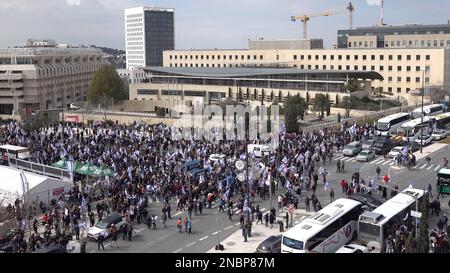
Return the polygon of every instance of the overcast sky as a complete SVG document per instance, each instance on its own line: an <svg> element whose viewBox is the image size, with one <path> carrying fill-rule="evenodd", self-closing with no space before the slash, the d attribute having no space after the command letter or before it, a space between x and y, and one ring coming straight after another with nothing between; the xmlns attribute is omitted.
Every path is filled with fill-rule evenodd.
<svg viewBox="0 0 450 273"><path fill-rule="evenodd" d="M205 48L247 48L247 39L259 37L280 39L300 38L302 34L301 23L290 22L290 16L340 9L344 9L349 2L345 0L157 0L151 1L121 0L0 0L0 47L23 45L27 38L47 38L54 39L59 43L95 45L124 49L124 8L136 6L152 6L175 8L176 49ZM450 18L450 0L385 0L385 23L394 25L415 23L422 24L443 24ZM348 15L342 15L314 18L309 22L308 35L313 38L324 38L327 48L336 43L336 30L348 28ZM379 0L354 0L354 26L372 26L379 22L380 13Z"/></svg>

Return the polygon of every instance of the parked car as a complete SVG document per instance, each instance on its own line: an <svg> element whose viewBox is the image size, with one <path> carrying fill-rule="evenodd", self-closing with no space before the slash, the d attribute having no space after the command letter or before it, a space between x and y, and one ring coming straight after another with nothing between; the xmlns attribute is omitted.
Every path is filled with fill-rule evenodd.
<svg viewBox="0 0 450 273"><path fill-rule="evenodd" d="M398 146L394 147L388 154L388 157L393 158L397 157L397 155L402 153L404 147L402 146Z"/></svg>
<svg viewBox="0 0 450 273"><path fill-rule="evenodd" d="M349 244L343 246L334 253L367 253L368 251L367 247L361 245L355 244Z"/></svg>
<svg viewBox="0 0 450 273"><path fill-rule="evenodd" d="M94 226L88 229L88 238L92 239L97 240L101 232L105 232L109 235L108 231L112 224L114 224L120 231L127 222L124 220L120 214L113 214L108 216L100 221Z"/></svg>
<svg viewBox="0 0 450 273"><path fill-rule="evenodd" d="M432 135L425 134L423 135L419 135L414 141L419 145L425 146L431 144L431 143L433 139Z"/></svg>
<svg viewBox="0 0 450 273"><path fill-rule="evenodd" d="M376 141L373 145L371 149L372 150L374 151L376 155L386 155L391 150L393 146L392 142L388 139L386 140L384 140Z"/></svg>
<svg viewBox="0 0 450 273"><path fill-rule="evenodd" d="M279 236L271 236L266 239L262 242L261 242L257 248L256 252L259 253L281 253L281 245L282 235L277 235Z"/></svg>
<svg viewBox="0 0 450 273"><path fill-rule="evenodd" d="M370 139L366 141L362 144L362 150L370 150L373 146L376 141L375 139Z"/></svg>
<svg viewBox="0 0 450 273"><path fill-rule="evenodd" d="M446 130L438 129L439 130L435 130L432 134L433 140L438 140L445 139L447 136L447 132Z"/></svg>
<svg viewBox="0 0 450 273"><path fill-rule="evenodd" d="M357 155L356 160L359 161L367 162L375 158L375 152L372 150L363 150Z"/></svg>
<svg viewBox="0 0 450 273"><path fill-rule="evenodd" d="M343 155L346 156L354 156L361 152L362 148L361 143L357 141L349 143L347 146L344 147L343 151Z"/></svg>
<svg viewBox="0 0 450 273"><path fill-rule="evenodd" d="M55 244L53 245L47 246L36 250L34 253L67 253L67 251L65 247L63 245L59 244Z"/></svg>

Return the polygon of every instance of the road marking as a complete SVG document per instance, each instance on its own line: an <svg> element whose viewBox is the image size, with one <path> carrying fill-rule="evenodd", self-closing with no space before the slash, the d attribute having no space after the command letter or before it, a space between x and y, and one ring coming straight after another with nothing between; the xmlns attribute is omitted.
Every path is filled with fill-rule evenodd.
<svg viewBox="0 0 450 273"><path fill-rule="evenodd" d="M413 168L413 169L417 169L419 166L417 163Z"/></svg>
<svg viewBox="0 0 450 273"><path fill-rule="evenodd" d="M266 210L266 208L262 208L260 211L262 212Z"/></svg>
<svg viewBox="0 0 450 273"><path fill-rule="evenodd" d="M205 240L205 239L209 238L209 236L205 236L205 237L199 239L199 241Z"/></svg>
<svg viewBox="0 0 450 273"><path fill-rule="evenodd" d="M178 249L172 252L173 253L177 253L181 251L183 249L181 248Z"/></svg>
<svg viewBox="0 0 450 273"><path fill-rule="evenodd" d="M427 169L428 170L430 170L433 166L434 165L430 165Z"/></svg>
<svg viewBox="0 0 450 273"><path fill-rule="evenodd" d="M229 227L225 227L224 230L226 230L232 228L234 226L227 226Z"/></svg>
<svg viewBox="0 0 450 273"><path fill-rule="evenodd" d="M236 223L235 226L240 225L240 223Z"/></svg>
<svg viewBox="0 0 450 273"><path fill-rule="evenodd" d="M394 164L394 162L392 162L388 164L390 165L388 166L393 166Z"/></svg>
<svg viewBox="0 0 450 273"><path fill-rule="evenodd" d="M420 169L422 169L426 167L426 164L425 164L421 166Z"/></svg>
<svg viewBox="0 0 450 273"><path fill-rule="evenodd" d="M140 229L136 229L135 232L138 233L144 230L144 228Z"/></svg>
<svg viewBox="0 0 450 273"><path fill-rule="evenodd" d="M234 208L233 211L235 211L239 210L239 208Z"/></svg>
<svg viewBox="0 0 450 273"><path fill-rule="evenodd" d="M433 170L436 171L441 167L439 165Z"/></svg>
<svg viewBox="0 0 450 273"><path fill-rule="evenodd" d="M381 165L385 165L393 161L394 160L388 160Z"/></svg>
<svg viewBox="0 0 450 273"><path fill-rule="evenodd" d="M180 211L178 212L171 216L174 216L172 217L179 215L183 213L184 212Z"/></svg>
<svg viewBox="0 0 450 273"><path fill-rule="evenodd" d="M195 244L196 242L195 241L191 243L187 245L185 246L188 247L189 247Z"/></svg>
<svg viewBox="0 0 450 273"><path fill-rule="evenodd" d="M217 231L211 234L214 235L215 235L221 232L220 230L218 231Z"/></svg>
<svg viewBox="0 0 450 273"><path fill-rule="evenodd" d="M301 221L299 220L298 220L293 223L296 224L297 224Z"/></svg>

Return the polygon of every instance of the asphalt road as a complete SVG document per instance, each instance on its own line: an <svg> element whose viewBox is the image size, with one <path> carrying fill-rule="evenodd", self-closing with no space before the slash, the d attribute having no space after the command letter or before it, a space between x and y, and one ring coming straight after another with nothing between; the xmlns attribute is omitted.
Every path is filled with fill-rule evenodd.
<svg viewBox="0 0 450 273"><path fill-rule="evenodd" d="M149 252L170 253L186 253L190 252L203 253L215 246L218 241L218 227L217 218L220 218L220 240L229 236L240 228L238 216L233 214L233 221L229 221L225 212L218 213L218 207L210 209L204 209L202 215L196 216L192 215L192 234L178 233L176 226L176 221L180 216L183 220L188 211L182 212L172 211L172 219L167 221L167 227L162 229L162 223L158 222L158 230L148 230L146 225L133 224L135 232L132 243L124 239L120 236L117 244L120 248L111 249L109 239L104 243L106 252L124 252L145 253ZM433 187L433 196L436 197L435 190L436 173L442 161L442 156L450 156L450 144L430 154L431 164L426 166L425 159L418 160L416 166L410 170L405 167L397 167L391 159L385 160L381 155L369 162L357 162L355 157L343 157L341 153L336 153L331 163L327 162L324 166L330 174L326 177L335 192L335 198L345 197L341 190L340 182L343 178L351 182L351 177L356 168L360 170L361 177L368 181L375 175L377 166L381 168L381 175L389 174L391 178L390 186L398 185L400 190L407 188L410 184L415 188L426 189L430 183ZM329 204L329 190L325 191L320 177L316 194L323 207ZM150 214L161 215L162 203L155 202L150 205ZM268 199L262 200L255 198L255 206L259 204L261 210L266 211L270 209ZM339 158L345 162L345 173L336 173L336 162ZM440 202L444 213L450 212L447 204L449 197L445 196ZM98 252L96 242L88 242L87 249L88 253ZM312 192L303 191L299 204L299 208L304 208L304 198ZM430 227L434 227L437 222L437 218L432 216ZM273 206L278 206L274 195ZM276 193L284 193L281 188ZM177 206L171 204L172 209Z"/></svg>

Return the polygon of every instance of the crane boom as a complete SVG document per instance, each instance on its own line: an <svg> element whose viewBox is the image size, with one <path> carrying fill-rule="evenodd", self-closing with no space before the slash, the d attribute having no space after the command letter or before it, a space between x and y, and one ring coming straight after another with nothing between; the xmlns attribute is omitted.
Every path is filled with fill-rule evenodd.
<svg viewBox="0 0 450 273"><path fill-rule="evenodd" d="M291 21L295 21L293 22L299 21L303 23L303 38L307 40L307 22L311 19L309 18L319 17L323 17L341 14L346 14L348 11L349 15L349 28L351 29L353 28L353 24L352 20L354 8L351 2L349 2L349 6L344 9L340 10L331 11L327 11L319 13L307 14L303 15L291 16Z"/></svg>

